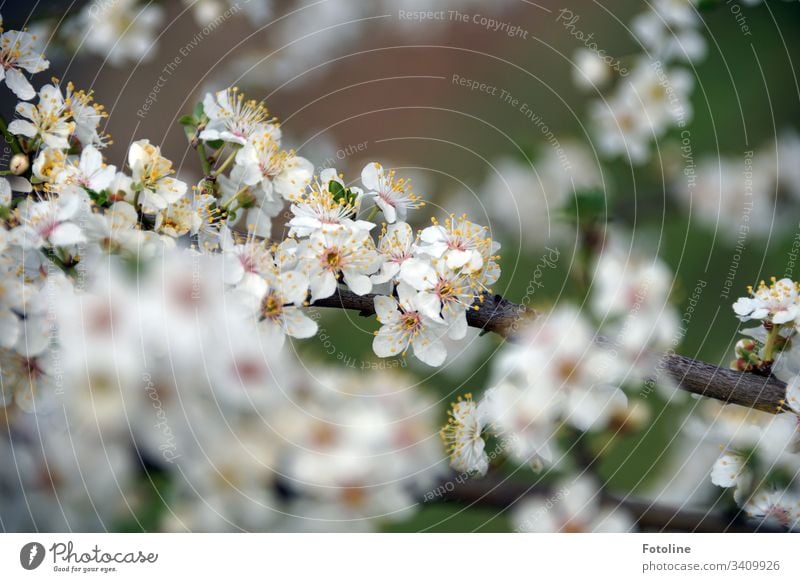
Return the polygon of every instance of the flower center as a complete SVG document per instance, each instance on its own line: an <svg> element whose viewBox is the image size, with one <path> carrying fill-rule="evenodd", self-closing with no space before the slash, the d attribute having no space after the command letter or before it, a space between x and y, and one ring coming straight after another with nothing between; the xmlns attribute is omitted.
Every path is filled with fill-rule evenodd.
<svg viewBox="0 0 800 582"><path fill-rule="evenodd" d="M280 317L282 313L283 304L273 293L269 293L262 302L261 311L262 316L266 319L274 320Z"/></svg>
<svg viewBox="0 0 800 582"><path fill-rule="evenodd" d="M332 249L327 249L322 260L329 270L335 270L339 269L342 265L342 258L340 252L336 248Z"/></svg>

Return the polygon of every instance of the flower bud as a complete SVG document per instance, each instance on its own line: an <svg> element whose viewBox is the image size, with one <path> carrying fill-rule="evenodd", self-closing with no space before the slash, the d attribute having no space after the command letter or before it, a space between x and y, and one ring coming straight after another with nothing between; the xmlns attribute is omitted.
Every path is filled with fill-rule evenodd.
<svg viewBox="0 0 800 582"><path fill-rule="evenodd" d="M735 354L740 358L746 358L756 350L757 346L755 340L751 339L741 339L736 343L735 350Z"/></svg>
<svg viewBox="0 0 800 582"><path fill-rule="evenodd" d="M731 361L730 366L729 364L730 369L737 371L742 372L750 371L752 368L751 364L746 361L746 360L742 358L738 358L738 359Z"/></svg>
<svg viewBox="0 0 800 582"><path fill-rule="evenodd" d="M25 173L29 169L30 165L29 159L27 155L22 153L19 153L14 155L11 159L9 166L10 171L14 175L19 176Z"/></svg>

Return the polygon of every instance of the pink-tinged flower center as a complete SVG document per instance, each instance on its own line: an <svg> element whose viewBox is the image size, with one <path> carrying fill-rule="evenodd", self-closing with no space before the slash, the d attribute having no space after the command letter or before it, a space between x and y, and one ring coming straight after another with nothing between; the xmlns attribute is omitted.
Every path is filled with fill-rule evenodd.
<svg viewBox="0 0 800 582"><path fill-rule="evenodd" d="M395 199L394 192L390 190L383 189L377 193L380 199L390 206L395 207L397 203Z"/></svg>
<svg viewBox="0 0 800 582"><path fill-rule="evenodd" d="M468 245L464 240L457 237L451 237L448 241L447 245L449 249L463 251L468 250Z"/></svg>
<svg viewBox="0 0 800 582"><path fill-rule="evenodd" d="M324 268L331 271L336 271L343 266L343 258L341 252L336 248L327 248L322 255L322 263Z"/></svg>
<svg viewBox="0 0 800 582"><path fill-rule="evenodd" d="M436 286L435 292L442 302L447 302L455 299L456 294L455 289L452 284L448 281L443 279L439 279Z"/></svg>
<svg viewBox="0 0 800 582"><path fill-rule="evenodd" d="M421 319L419 312L414 311L404 313L401 317L401 325L403 330L409 333L416 333L422 328Z"/></svg>
<svg viewBox="0 0 800 582"><path fill-rule="evenodd" d="M254 260L252 256L248 254L244 253L244 254L239 255L239 261L242 267L246 273L255 273L256 269Z"/></svg>
<svg viewBox="0 0 800 582"><path fill-rule="evenodd" d="M53 217L49 217L51 218L46 219L39 225L38 230L42 238L48 239L53 233L59 225L59 222Z"/></svg>

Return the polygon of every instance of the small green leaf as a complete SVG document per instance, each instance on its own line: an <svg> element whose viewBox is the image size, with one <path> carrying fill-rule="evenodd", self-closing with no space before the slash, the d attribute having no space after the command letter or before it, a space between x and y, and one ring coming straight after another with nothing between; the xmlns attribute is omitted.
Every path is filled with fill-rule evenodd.
<svg viewBox="0 0 800 582"><path fill-rule="evenodd" d="M193 112L195 118L199 121L205 118L204 106L202 102L198 102L195 106Z"/></svg>
<svg viewBox="0 0 800 582"><path fill-rule="evenodd" d="M331 193L335 199L338 199L344 195L345 188L341 183L335 180L331 180L329 183L328 188Z"/></svg>
<svg viewBox="0 0 800 582"><path fill-rule="evenodd" d="M97 205L102 207L106 207L110 206L109 199L109 192L105 190L98 192L88 188L84 188L90 197Z"/></svg>
<svg viewBox="0 0 800 582"><path fill-rule="evenodd" d="M185 126L197 127L198 121L194 116L190 115L185 115L179 118L178 123Z"/></svg>

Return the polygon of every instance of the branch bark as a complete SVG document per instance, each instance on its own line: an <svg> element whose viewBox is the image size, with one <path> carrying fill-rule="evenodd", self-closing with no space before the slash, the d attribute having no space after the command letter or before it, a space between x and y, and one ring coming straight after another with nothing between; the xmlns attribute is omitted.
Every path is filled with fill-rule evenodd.
<svg viewBox="0 0 800 582"><path fill-rule="evenodd" d="M657 364L657 372L666 371L676 382L680 388L691 393L774 414L785 410L785 384L773 377L734 371L672 353L665 353ZM535 311L507 300L500 295L488 297L481 303L476 303L478 308L469 310L467 316L468 324L485 332L492 332L509 339L528 321L537 315ZM343 308L357 311L364 316L371 316L375 314L373 294L359 296L347 289L339 289L333 296L314 302L313 306Z"/></svg>
<svg viewBox="0 0 800 582"><path fill-rule="evenodd" d="M724 532L785 532L785 529L763 521L749 520L739 511L728 512L719 510L707 511L674 507L645 500L601 492L600 502L607 506L625 511L637 524L638 528L646 531L669 532L713 533ZM548 497L553 493L542 486L534 486L490 475L479 479L471 480L454 487L443 495L444 500L494 507L498 509L507 509L528 496L537 494Z"/></svg>

